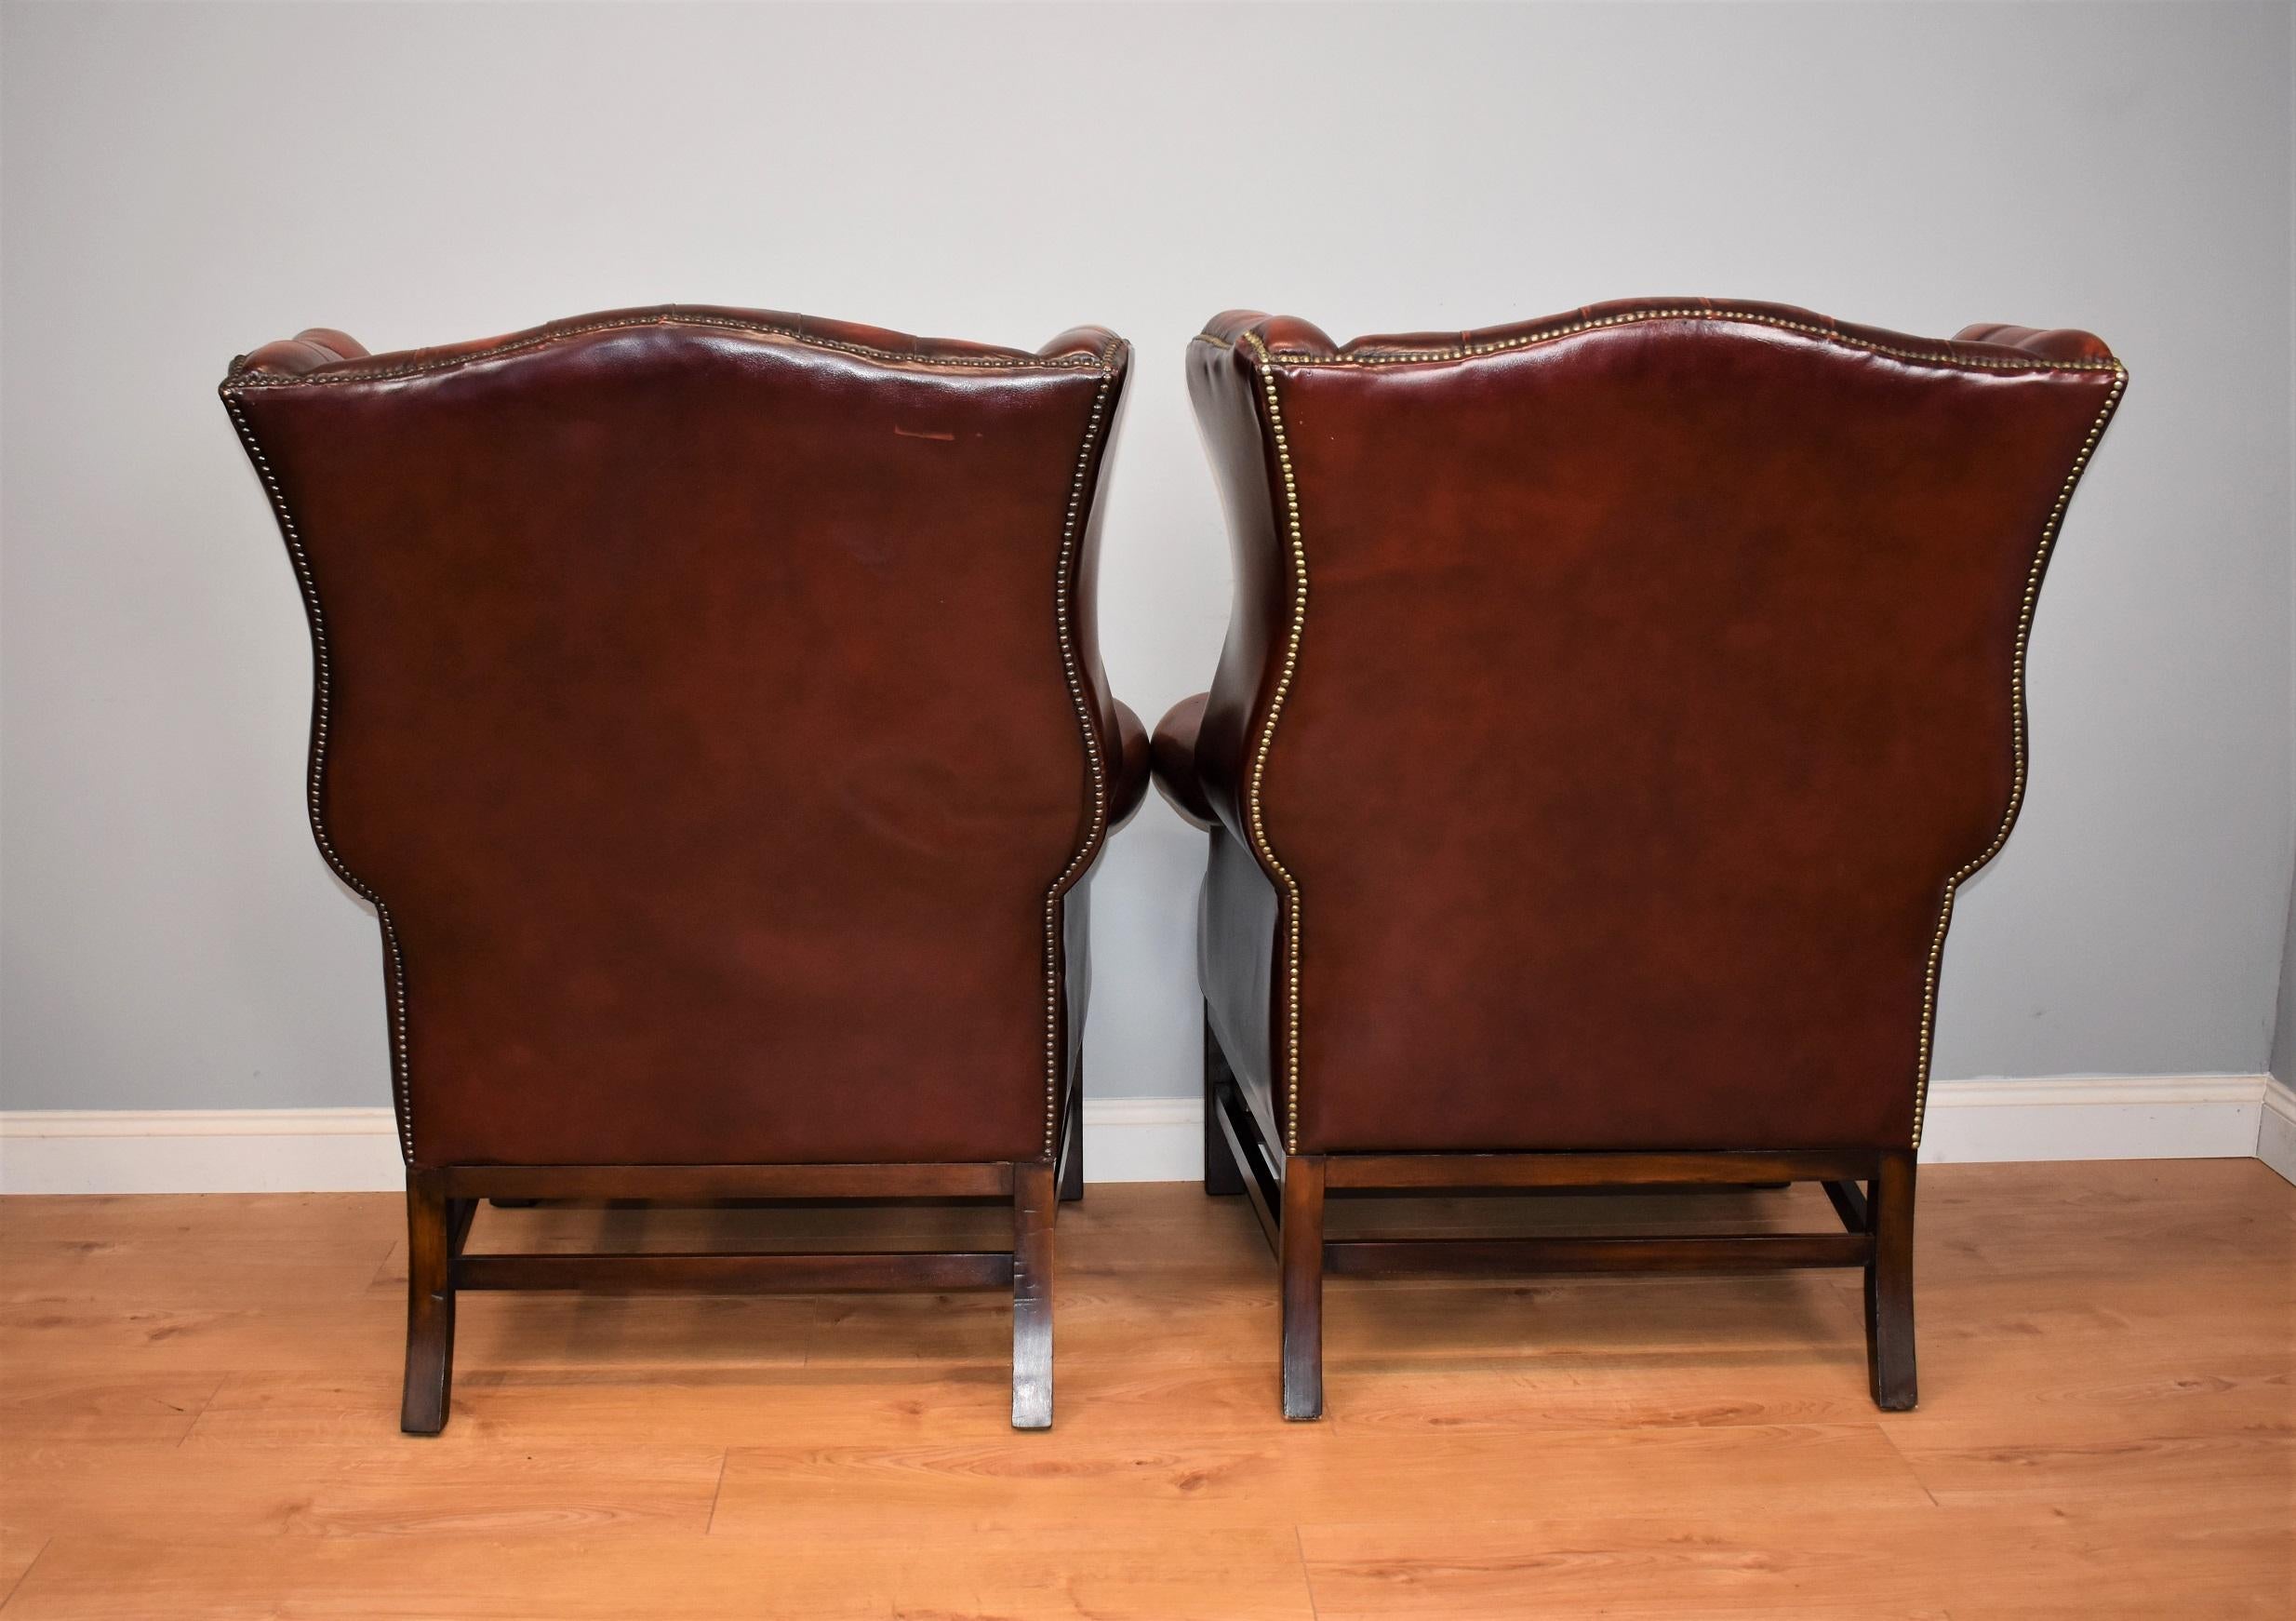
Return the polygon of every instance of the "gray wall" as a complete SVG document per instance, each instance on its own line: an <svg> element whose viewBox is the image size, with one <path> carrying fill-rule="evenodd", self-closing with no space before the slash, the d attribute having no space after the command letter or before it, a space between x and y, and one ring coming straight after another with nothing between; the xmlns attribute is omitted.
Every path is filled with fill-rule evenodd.
<svg viewBox="0 0 2296 1621"><path fill-rule="evenodd" d="M2288 1085L2296 1086L2296 893L2293 893L2284 946L2276 1023L2270 1052L2270 1074Z"/></svg>
<svg viewBox="0 0 2296 1621"><path fill-rule="evenodd" d="M483 335L598 307L668 300L762 304L1031 345L1075 320L1106 321L1139 345L1137 388L1115 477L1102 612L1116 690L1150 718L1208 677L1229 591L1224 541L1181 382L1183 342L1212 311L1243 303L1308 315L1335 333L1502 322L1640 292L1761 296L1930 335L1982 318L2090 327L2129 360L2134 387L2073 513L2036 631L2033 796L2008 853L1966 892L1942 990L1941 1075L2258 1071L2267 1060L2286 927L2290 831L2289 11L2283 6L1149 10L104 7L16 7L6 13L0 410L5 536L0 1080L8 1107L377 1105L387 1097L375 926L322 867L300 816L309 651L288 566L212 389L231 355L308 324L341 325L379 350ZM1090 1073L1097 1094L1188 1093L1197 1083L1189 931L1199 841L1157 804L1115 842L1099 891Z"/></svg>

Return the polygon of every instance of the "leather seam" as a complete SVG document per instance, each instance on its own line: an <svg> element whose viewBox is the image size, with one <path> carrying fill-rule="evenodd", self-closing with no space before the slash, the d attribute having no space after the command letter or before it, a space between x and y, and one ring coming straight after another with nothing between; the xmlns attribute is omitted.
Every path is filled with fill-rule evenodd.
<svg viewBox="0 0 2296 1621"><path fill-rule="evenodd" d="M404 1161L413 1164L407 994L404 958L396 927L387 904L376 891L350 869L334 847L322 810L332 708L333 680L325 616L306 551L277 479L238 400L228 388L219 392L265 489L287 545L306 610L314 650L314 684L306 780L307 813L316 844L334 875L376 908L386 950L390 1003L389 1036L395 1123Z"/></svg>
<svg viewBox="0 0 2296 1621"><path fill-rule="evenodd" d="M1056 630L1064 676L1084 741L1092 797L1091 819L1085 838L1048 891L1045 901L1046 1041L1047 1084L1044 1155L1057 1158L1062 1070L1062 899L1078 877L1091 863L1104 839L1107 819L1107 771L1074 643L1070 604L1076 556L1087 523L1087 484L1106 417L1109 392L1115 377L1114 356L1122 340L1112 338L1100 357L1101 374L1080 448L1064 519L1060 562L1055 583Z"/></svg>
<svg viewBox="0 0 2296 1621"><path fill-rule="evenodd" d="M1933 1054L1935 1017L1943 951L1959 886L1991 861L2005 847L2022 810L2028 776L2027 656L2040 586L2076 489L2126 389L2127 368L2116 360L2110 363L2114 382L2062 485L2043 529L2027 577L2014 646L2010 691L2013 714L2013 779L2009 799L1993 838L1981 852L1956 870L1946 881L1926 967L1916 1063L1916 1087L1911 1147L1917 1152L1922 1139Z"/></svg>
<svg viewBox="0 0 2296 1621"><path fill-rule="evenodd" d="M1260 858L1283 887L1287 922L1285 946L1285 1131L1287 1154L1299 1152L1300 977L1302 911L1298 883L1277 857L1265 834L1262 812L1263 778L1273 738L1295 676L1303 634L1308 599L1308 573L1296 481L1274 371L1267 348L1256 332L1245 336L1261 361L1261 379L1282 482L1293 583L1288 642L1284 662L1251 760L1246 793L1246 821Z"/></svg>
<svg viewBox="0 0 2296 1621"><path fill-rule="evenodd" d="M790 340L803 345L880 361L961 369L1108 369L1107 351L1100 356L932 355L900 352L809 334L788 326L670 311L558 328L464 354L385 368L319 374L284 375L246 369L244 355L225 382L228 387L271 388L333 385L346 382L390 380L442 371L544 346L567 339L597 332L661 325L701 326Z"/></svg>
<svg viewBox="0 0 2296 1621"><path fill-rule="evenodd" d="M2009 371L2107 372L2122 369L2118 359L2079 360L1969 356L1942 352L1907 349L1863 339L1834 328L1742 310L1677 306L1578 320L1499 341L1387 353L1315 355L1298 351L1269 351L1256 333L1246 334L1264 361L1299 366L1373 366L1465 360L1513 351L1575 335L1656 320L1685 319L1751 324L1804 334L1862 351L1911 362L1956 368ZM1212 333L1203 332L1195 340L1227 348L1228 343Z"/></svg>

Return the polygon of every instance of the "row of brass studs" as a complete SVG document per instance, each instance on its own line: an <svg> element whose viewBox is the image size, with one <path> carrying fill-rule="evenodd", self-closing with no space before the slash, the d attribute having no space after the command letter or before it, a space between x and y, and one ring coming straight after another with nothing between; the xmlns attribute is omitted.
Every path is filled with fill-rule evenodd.
<svg viewBox="0 0 2296 1621"><path fill-rule="evenodd" d="M567 338L594 332L668 324L713 327L756 335L785 338L804 345L847 353L870 359L954 368L1088 369L1106 367L1104 358L1088 355L928 355L883 349L808 333L790 327L675 310L562 328L476 351L388 368L311 375L287 375L234 369L229 382L235 387L321 386L354 382L387 380L442 370L537 348Z"/></svg>
<svg viewBox="0 0 2296 1621"><path fill-rule="evenodd" d="M2065 478L2045 527L2028 575L2014 647L2011 687L2014 733L2013 789L1998 830L1983 851L1955 872L1947 881L1926 966L1917 1058L1913 1148L1919 1149L1930 1076L1935 1012L1942 954L1959 885L2002 850L2020 813L2026 785L2027 763L2025 665L2031 631L2043 575L2072 496L2116 407L2127 382L2127 371L2116 362L2111 388Z"/></svg>
<svg viewBox="0 0 2296 1621"><path fill-rule="evenodd" d="M1262 783L1273 736L1296 671L1308 600L1308 576L1296 482L1270 354L1257 334L1247 335L1261 362L1260 372L1284 490L1288 546L1293 570L1293 593L1288 637L1283 666L1253 756L1247 801L1248 820L1261 859L1284 886L1288 918L1286 971L1286 1148L1297 1152L1300 1055L1300 971L1302 924L1300 896L1296 882L1276 857L1265 836L1261 810Z"/></svg>
<svg viewBox="0 0 2296 1621"><path fill-rule="evenodd" d="M2118 360L2066 360L2039 357L2014 359L1963 355L1948 352L1907 350L1876 342L1831 328L1746 310L1681 306L1638 311L1581 320L1506 339L1438 349L1324 355L1288 351L1269 353L1253 334L1252 342L1263 356L1286 365L1341 366L1459 360L1523 348L1583 332L1664 319L1689 319L1745 322L1802 333L1903 360L1951 367L2008 371L2121 371ZM1221 342L1208 333L1202 335L1213 343Z"/></svg>
<svg viewBox="0 0 2296 1621"><path fill-rule="evenodd" d="M1075 550L1084 526L1083 516L1088 503L1087 482L1094 449L1101 431L1113 373L1114 344L1102 357L1103 376L1096 393L1075 467L1064 523L1060 564L1056 580L1056 623L1064 673L1084 738L1092 791L1092 820L1084 842L1048 891L1045 904L1046 944L1047 1092L1045 1153L1057 1155L1061 1070L1061 900L1070 884L1095 855L1104 831L1106 806L1105 773L1088 696L1071 637L1070 596Z"/></svg>
<svg viewBox="0 0 2296 1621"><path fill-rule="evenodd" d="M408 1037L403 955L391 912L379 894L348 868L332 845L323 814L323 791L331 713L331 665L325 620L308 556L279 485L235 396L227 391L221 396L264 487L287 543L308 614L316 655L313 735L307 770L307 810L314 835L327 863L340 879L377 909L388 958L391 1004L391 1044L396 1123L403 1158L412 1162L407 1053Z"/></svg>

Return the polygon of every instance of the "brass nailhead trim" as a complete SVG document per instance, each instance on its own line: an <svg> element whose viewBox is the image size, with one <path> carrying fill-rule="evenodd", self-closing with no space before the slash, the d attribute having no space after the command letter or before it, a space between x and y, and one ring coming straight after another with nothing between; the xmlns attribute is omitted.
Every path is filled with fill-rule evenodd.
<svg viewBox="0 0 2296 1621"><path fill-rule="evenodd" d="M1355 354L1318 355L1302 352L1266 350L1256 334L1246 334L1261 356L1288 366L1361 366L1467 359L1528 347L1579 333L1665 319L1686 319L1746 323L1801 333L1862 350L1913 362L1964 368L2012 371L2051 370L2126 373L2118 359L2070 360L2036 357L2012 359L1963 355L1945 351L1912 350L1876 342L1834 328L1728 306L1674 306L1578 320L1505 339L1441 348ZM1227 347L1216 334L1199 333L1199 340Z"/></svg>
<svg viewBox="0 0 2296 1621"><path fill-rule="evenodd" d="M1284 663L1263 727L1255 745L1247 795L1247 815L1260 857L1284 886L1288 921L1286 950L1286 1152L1297 1152L1300 1052L1300 969L1302 923L1299 890L1295 880L1275 855L1264 833L1261 806L1262 783L1272 740L1296 671L1308 600L1308 576L1296 480L1270 354L1257 334L1246 334L1261 363L1261 377L1284 490L1288 543L1293 568L1292 610Z"/></svg>
<svg viewBox="0 0 2296 1621"><path fill-rule="evenodd" d="M1107 369L1107 355L1073 355L1057 356L924 355L887 350L807 333L786 326L673 310L563 328L468 353L388 368L313 375L284 375L250 371L235 366L226 385L242 388L324 386L346 382L394 379L444 370L536 348L568 338L596 332L658 325L701 326L791 340L803 345L849 354L874 360L954 368Z"/></svg>
<svg viewBox="0 0 2296 1621"><path fill-rule="evenodd" d="M1909 361L1964 368L2012 371L2111 372L2110 391L2065 479L2040 538L2023 593L2012 669L2014 770L2011 797L1992 842L1948 878L1927 962L1918 1043L1913 1149L1921 1144L1932 1059L1936 998L1942 952L1958 887L2003 849L2021 810L2028 770L2025 666L2038 589L2072 495L2126 388L2127 370L2118 360L1996 359L1900 349L1819 326L1738 309L1677 306L1578 321L1502 341L1441 349L1353 355L1271 352L1255 331L1243 336L1259 358L1284 484L1297 583L1293 623L1284 670L1255 754L1248 797L1248 820L1262 859L1284 884L1291 922L1287 968L1288 1030L1287 1151L1297 1152L1299 978L1299 909L1297 886L1266 842L1261 821L1260 788L1273 731L1295 669L1306 604L1306 563L1299 519L1297 492L1272 368L1274 365L1372 365L1462 359L1521 348L1582 332L1662 319L1729 320L1769 326ZM1216 334L1204 332L1195 341L1233 347Z"/></svg>
<svg viewBox="0 0 2296 1621"><path fill-rule="evenodd" d="M326 623L307 554L278 482L236 397L226 390L220 395L265 489L288 549L310 623L315 654L314 711L306 790L308 816L318 848L337 877L377 909L388 958L391 1014L389 1030L395 1122L403 1159L412 1163L407 1048L408 1038L404 958L394 919L380 895L350 870L334 848L323 815L323 792L331 715L331 663Z"/></svg>
<svg viewBox="0 0 2296 1621"><path fill-rule="evenodd" d="M2005 845L2022 809L2027 780L2026 659L2040 583L2073 494L2126 388L2127 369L2115 360L2111 388L2065 478L2043 530L2027 578L2015 642L2011 681L2014 736L2013 789L1998 829L1984 850L1955 872L1947 880L1926 966L1918 1046L1913 1149L1919 1149L1930 1077L1937 994L1946 937L1959 885L1993 859Z"/></svg>
<svg viewBox="0 0 2296 1621"><path fill-rule="evenodd" d="M1107 792L1106 772L1088 699L1073 642L1069 607L1076 545L1084 529L1088 499L1086 484L1105 419L1116 343L1113 342L1099 358L1102 378L1096 392L1075 466L1064 518L1060 563L1056 577L1056 628L1065 678L1084 740L1092 796L1092 818L1084 840L1045 897L1046 1052L1047 1087L1045 1152L1048 1158L1057 1157L1061 1065L1061 904L1063 895L1098 852L1106 830Z"/></svg>

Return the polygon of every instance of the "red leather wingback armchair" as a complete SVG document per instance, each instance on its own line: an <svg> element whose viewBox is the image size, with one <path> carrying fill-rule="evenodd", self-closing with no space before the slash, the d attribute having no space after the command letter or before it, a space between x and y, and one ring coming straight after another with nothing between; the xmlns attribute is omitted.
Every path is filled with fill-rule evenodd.
<svg viewBox="0 0 2296 1621"><path fill-rule="evenodd" d="M308 809L325 859L378 913L412 1249L404 1428L435 1433L446 1420L458 1288L1013 1289L1015 1425L1051 1421L1050 1270L1056 1170L1077 1191L1087 877L1145 786L1146 738L1104 682L1092 610L1101 489L1129 351L1107 331L1081 328L1030 354L772 313L674 307L597 315L465 346L372 356L340 333L316 329L235 360L220 392L274 510L304 596L316 659ZM959 1197L1008 1199L1015 1220L1010 1253L529 1256L463 1253L477 1199Z"/></svg>
<svg viewBox="0 0 2296 1621"><path fill-rule="evenodd" d="M1282 1261L1285 1413L1308 1419L1322 1411L1320 1299L1324 1273L1862 1266L1873 1396L1886 1409L1915 1404L1911 1224L1940 966L1957 887L2004 846L2024 792L2024 652L2042 576L2076 485L2123 392L2124 368L2088 333L1974 326L1948 342L1849 326L1795 308L1690 300L1609 304L1513 328L1363 339L1340 348L1305 321L1238 312L1218 317L1192 348L1189 381L1233 529L1235 606L1213 687L1167 715L1153 743L1162 791L1210 836L1199 951L1206 1015L1207 1188L1250 1194ZM1847 1231L1823 1235L1326 1242L1326 1191L1782 1181L1822 1181Z"/></svg>

